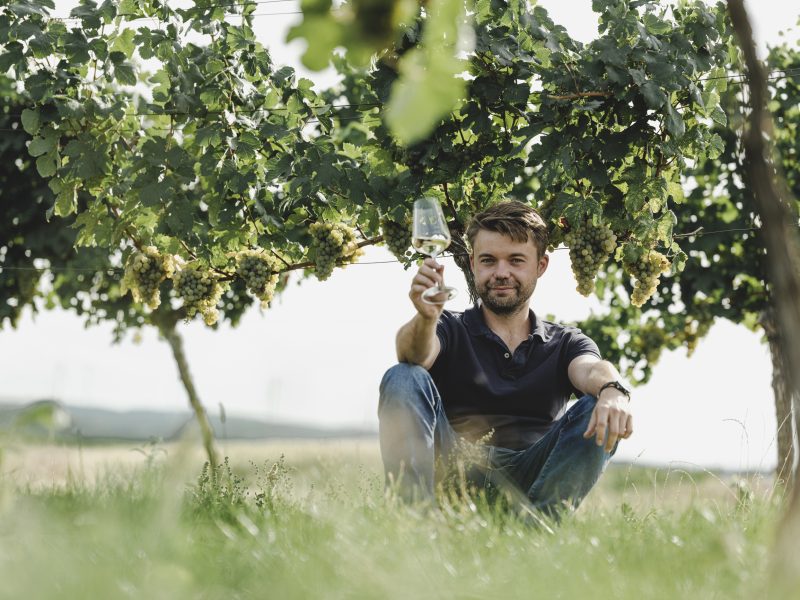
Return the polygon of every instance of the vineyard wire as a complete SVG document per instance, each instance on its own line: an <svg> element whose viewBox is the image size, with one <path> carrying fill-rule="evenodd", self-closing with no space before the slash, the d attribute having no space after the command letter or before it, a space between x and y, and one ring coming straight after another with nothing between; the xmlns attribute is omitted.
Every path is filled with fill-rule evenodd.
<svg viewBox="0 0 800 600"><path fill-rule="evenodd" d="M33 267L5 267L0 261L0 274L5 270L12 271L68 272L76 272L99 273L103 272L110 274L123 271L124 267L112 267L93 269L88 269L61 267L45 267L41 268ZM758 230L758 227L750 228L739 228L707 231L701 230L673 235L673 238L680 238L701 237L707 235L713 235L732 232L753 231ZM391 260L379 261L362 261L349 264L356 265L391 264L397 263L402 264L404 262L396 259ZM467 253L447 253L442 255L442 258L450 258L458 256L468 256ZM569 250L569 247L564 246L560 246L553 251L558 251Z"/></svg>

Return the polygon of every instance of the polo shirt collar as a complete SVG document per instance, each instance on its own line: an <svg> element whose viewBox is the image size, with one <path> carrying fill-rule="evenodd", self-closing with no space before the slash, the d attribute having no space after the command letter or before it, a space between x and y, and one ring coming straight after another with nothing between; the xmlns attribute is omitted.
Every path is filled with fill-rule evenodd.
<svg viewBox="0 0 800 600"><path fill-rule="evenodd" d="M469 333L474 336L496 337L496 334L487 326L482 312L480 300L474 306L465 310L463 317L464 324ZM544 342L549 341L550 335L543 321L536 316L532 309L529 309L529 316L531 324L531 331L528 339L537 336Z"/></svg>

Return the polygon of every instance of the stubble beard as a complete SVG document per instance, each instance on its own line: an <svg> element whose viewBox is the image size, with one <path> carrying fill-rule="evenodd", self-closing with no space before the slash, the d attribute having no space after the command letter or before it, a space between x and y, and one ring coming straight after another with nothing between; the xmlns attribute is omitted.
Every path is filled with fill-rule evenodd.
<svg viewBox="0 0 800 600"><path fill-rule="evenodd" d="M477 293L484 306L494 314L504 316L512 315L526 308L535 288L535 282L531 283L529 287L525 287L520 283L513 280L504 280L500 281L494 281L491 286L488 284L477 284ZM512 284L515 292L504 297L499 297L492 294L492 286L499 286L506 287Z"/></svg>

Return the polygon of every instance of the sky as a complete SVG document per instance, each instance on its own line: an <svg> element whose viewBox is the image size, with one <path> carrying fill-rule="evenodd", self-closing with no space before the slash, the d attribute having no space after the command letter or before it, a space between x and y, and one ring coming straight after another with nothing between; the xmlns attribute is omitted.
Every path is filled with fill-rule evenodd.
<svg viewBox="0 0 800 600"><path fill-rule="evenodd" d="M361 263L337 270L326 283L311 279L292 284L266 311L253 307L235 330L225 325L215 332L197 321L179 326L199 396L213 415L219 411L265 420L301 423L325 427L352 426L377 429L377 388L384 371L395 363L394 334L414 313L407 294L413 272L404 270L384 248L367 248ZM635 434L619 446L618 459L681 468L769 469L776 463L775 424L769 354L759 335L727 322L719 322L689 358L683 349L663 355L649 383L635 389L633 396ZM188 405L168 345L152 330L144 330L139 344L129 338L114 346L109 325L85 329L79 317L56 309L33 316L28 310L16 330L0 329L0 401L54 398L70 404L115 409L186 410ZM559 322L578 320L599 309L598 300L577 294L566 250L557 250L531 301L537 315L553 314ZM271 52L275 63L297 66L300 74L327 86L333 75L308 73L298 65L303 42L284 43L286 29L300 18L299 14L257 17L258 35ZM576 38L589 42L596 34L596 20L589 0L551 1L538 2ZM794 23L800 11L789 2L760 1L753 17L759 43L779 42L778 31ZM466 284L452 259L444 258L445 278L461 292L446 308L461 311L469 305ZM289 0L262 12L297 11L297 0ZM66 14L73 2L57 1L57 14Z"/></svg>

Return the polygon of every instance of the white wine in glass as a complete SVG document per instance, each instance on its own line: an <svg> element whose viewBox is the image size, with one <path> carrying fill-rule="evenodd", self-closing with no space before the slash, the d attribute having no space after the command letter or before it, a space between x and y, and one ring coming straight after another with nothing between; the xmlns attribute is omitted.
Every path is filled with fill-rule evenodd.
<svg viewBox="0 0 800 600"><path fill-rule="evenodd" d="M434 259L450 245L451 239L450 231L443 214L438 200L432 197L424 197L415 201L413 214L412 245L417 251ZM435 286L423 291L422 300L430 304L442 304L451 299L457 294L457 289L446 286Z"/></svg>

